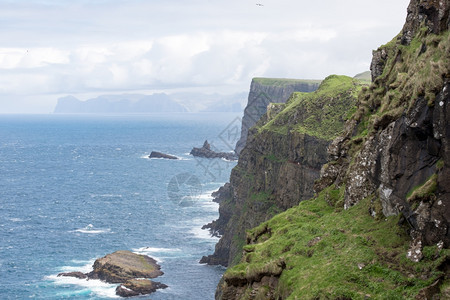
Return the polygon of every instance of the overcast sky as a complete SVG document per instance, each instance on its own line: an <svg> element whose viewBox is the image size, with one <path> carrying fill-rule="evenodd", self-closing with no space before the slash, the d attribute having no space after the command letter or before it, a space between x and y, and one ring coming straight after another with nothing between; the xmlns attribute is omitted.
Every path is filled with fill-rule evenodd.
<svg viewBox="0 0 450 300"><path fill-rule="evenodd" d="M168 0L164 1L138 0L0 0L0 113L47 113L53 111L57 98L68 94L84 99L102 94L163 91L170 92L184 90L227 93L247 91L252 77L271 77L321 79L330 74L342 74L351 76L369 69L372 50L389 41L400 32L406 17L406 10L409 0L248 0Z"/></svg>

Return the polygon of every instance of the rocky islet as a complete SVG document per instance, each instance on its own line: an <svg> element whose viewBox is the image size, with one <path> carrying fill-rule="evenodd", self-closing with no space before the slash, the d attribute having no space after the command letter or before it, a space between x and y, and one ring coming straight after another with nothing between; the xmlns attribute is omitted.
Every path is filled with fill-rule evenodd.
<svg viewBox="0 0 450 300"><path fill-rule="evenodd" d="M159 289L168 287L161 283L150 280L164 274L161 270L161 268L154 259L148 256L131 252L127 250L119 250L96 260L93 265L93 271L87 273L77 272L61 273L57 276L73 277L81 279L98 279L108 283L120 284L116 290L116 294L120 296L126 297L149 294Z"/></svg>

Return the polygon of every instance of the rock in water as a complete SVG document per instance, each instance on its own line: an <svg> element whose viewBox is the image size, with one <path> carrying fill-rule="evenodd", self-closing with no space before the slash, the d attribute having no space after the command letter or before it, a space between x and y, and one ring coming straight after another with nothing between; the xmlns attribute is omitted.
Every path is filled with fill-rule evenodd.
<svg viewBox="0 0 450 300"><path fill-rule="evenodd" d="M69 272L65 273L60 273L56 276L59 277L74 277L80 279L86 279L88 276L85 274L81 272Z"/></svg>
<svg viewBox="0 0 450 300"><path fill-rule="evenodd" d="M191 150L190 154L197 157L210 158L223 158L229 160L237 160L238 158L236 154L235 153L221 152L217 152L213 150L211 150L211 146L208 142L207 140L206 140L201 148L197 148L195 147Z"/></svg>
<svg viewBox="0 0 450 300"><path fill-rule="evenodd" d="M150 280L146 279L133 279L127 281L116 288L116 295L123 297L129 297L149 294L154 292L158 289L162 289L167 288L167 285L163 284L159 282L154 282Z"/></svg>
<svg viewBox="0 0 450 300"><path fill-rule="evenodd" d="M178 159L178 157L171 155L165 154L160 152L152 151L150 155L149 154L149 158L157 158L170 159L174 159L174 160Z"/></svg>
<svg viewBox="0 0 450 300"><path fill-rule="evenodd" d="M93 271L88 274L89 278L102 280L108 283L123 283L130 279L141 278L154 278L164 274L160 271L160 267L153 258L145 255L136 254L125 250L121 250L105 256L96 260L93 266Z"/></svg>

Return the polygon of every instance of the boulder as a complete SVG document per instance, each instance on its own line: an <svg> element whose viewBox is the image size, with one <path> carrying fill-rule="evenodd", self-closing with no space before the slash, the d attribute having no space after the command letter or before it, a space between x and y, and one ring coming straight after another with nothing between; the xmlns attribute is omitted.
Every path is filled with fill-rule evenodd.
<svg viewBox="0 0 450 300"><path fill-rule="evenodd" d="M160 152L152 151L150 155L149 154L149 158L158 158L169 159L173 159L175 160L179 158L177 157L172 155L166 154Z"/></svg>
<svg viewBox="0 0 450 300"><path fill-rule="evenodd" d="M86 279L88 276L85 274L81 272L68 272L64 273L60 273L56 276L59 277L74 277L80 279Z"/></svg>
<svg viewBox="0 0 450 300"><path fill-rule="evenodd" d="M163 284L159 282L154 282L150 280L146 279L133 279L127 281L116 288L116 295L123 297L129 297L149 294L154 292L158 289L162 289L167 288L167 285Z"/></svg>

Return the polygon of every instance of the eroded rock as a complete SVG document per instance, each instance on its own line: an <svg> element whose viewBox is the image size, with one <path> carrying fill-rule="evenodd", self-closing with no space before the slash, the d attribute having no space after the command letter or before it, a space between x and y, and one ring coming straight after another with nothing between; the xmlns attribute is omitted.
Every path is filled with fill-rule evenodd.
<svg viewBox="0 0 450 300"><path fill-rule="evenodd" d="M160 152L152 151L150 155L149 154L149 158L156 158L171 159L175 160L180 159L177 157L172 155L166 154Z"/></svg>
<svg viewBox="0 0 450 300"><path fill-rule="evenodd" d="M124 250L120 250L96 260L93 266L94 270L88 274L89 278L99 279L109 283L122 283L135 278L155 278L164 274L160 269L162 269L153 258L145 255L136 254L130 251Z"/></svg>
<svg viewBox="0 0 450 300"><path fill-rule="evenodd" d="M163 284L159 282L155 282L147 279L133 279L127 281L116 288L116 295L123 297L129 297L149 294L154 292L158 289L162 289L167 288L167 285Z"/></svg>
<svg viewBox="0 0 450 300"><path fill-rule="evenodd" d="M206 140L201 148L197 148L195 147L191 150L190 154L197 157L210 158L222 158L228 160L237 160L237 157L238 158L236 154L231 152L217 152L211 149L211 145L209 144L207 140Z"/></svg>

